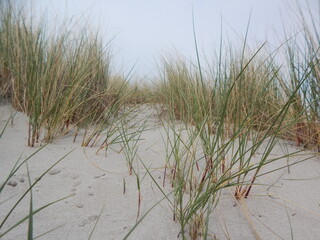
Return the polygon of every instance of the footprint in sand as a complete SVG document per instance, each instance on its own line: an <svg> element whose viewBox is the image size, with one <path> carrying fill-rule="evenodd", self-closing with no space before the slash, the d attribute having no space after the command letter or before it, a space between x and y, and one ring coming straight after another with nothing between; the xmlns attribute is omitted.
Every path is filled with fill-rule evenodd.
<svg viewBox="0 0 320 240"><path fill-rule="evenodd" d="M9 180L7 183L8 186L15 187L17 186L17 181L13 180Z"/></svg>
<svg viewBox="0 0 320 240"><path fill-rule="evenodd" d="M72 185L73 189L74 188L80 185L81 183L81 181L76 181L78 182L74 182Z"/></svg>
<svg viewBox="0 0 320 240"><path fill-rule="evenodd" d="M88 220L93 221L95 221L98 217L98 215L93 215L89 217Z"/></svg>
<svg viewBox="0 0 320 240"><path fill-rule="evenodd" d="M75 206L78 208L83 208L84 205L81 203L77 203Z"/></svg>
<svg viewBox="0 0 320 240"><path fill-rule="evenodd" d="M98 215L92 215L90 216L86 219L82 220L78 225L80 227L82 227L88 224L93 221L97 220L98 219Z"/></svg>
<svg viewBox="0 0 320 240"><path fill-rule="evenodd" d="M94 177L95 179L100 178L105 176L107 174L103 174L95 176Z"/></svg>
<svg viewBox="0 0 320 240"><path fill-rule="evenodd" d="M55 175L61 172L61 170L57 168L55 168L48 171L49 176L50 175Z"/></svg>
<svg viewBox="0 0 320 240"><path fill-rule="evenodd" d="M76 187L78 187L81 183L81 181L76 181L78 182L74 182L72 185L71 191L72 193L73 191L74 195L77 189Z"/></svg>
<svg viewBox="0 0 320 240"><path fill-rule="evenodd" d="M82 220L78 225L80 227L82 227L88 224L90 222L86 219Z"/></svg>
<svg viewBox="0 0 320 240"><path fill-rule="evenodd" d="M79 178L79 175L75 174L73 174L72 176L72 180L73 178L74 180Z"/></svg>
<svg viewBox="0 0 320 240"><path fill-rule="evenodd" d="M7 183L8 186L15 187L17 186L18 182L23 183L25 182L25 179L22 177L18 178L20 179L10 179Z"/></svg>

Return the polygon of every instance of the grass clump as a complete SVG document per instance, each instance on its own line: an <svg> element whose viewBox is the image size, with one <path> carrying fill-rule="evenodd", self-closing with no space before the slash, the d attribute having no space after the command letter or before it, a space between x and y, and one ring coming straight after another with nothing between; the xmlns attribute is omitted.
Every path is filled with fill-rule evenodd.
<svg viewBox="0 0 320 240"><path fill-rule="evenodd" d="M0 33L1 70L0 77L2 95L11 96L13 106L18 110L26 113L29 117L29 134L28 145L33 147L38 140L49 141L55 137L64 133L72 125L78 128L85 128L93 124L99 124L111 115L117 114L119 107L124 101L124 97L128 95L127 80L111 75L111 56L109 52L109 46L104 46L97 33L92 33L85 27L78 35L66 30L66 26L61 26L61 34L50 34L45 31L47 25L43 24L36 25L29 21L23 9L18 8L9 2L2 2Z"/></svg>
<svg viewBox="0 0 320 240"><path fill-rule="evenodd" d="M26 113L29 117L28 145L32 147L39 141L49 142L56 137L75 129L74 142L80 131L85 130L81 146L88 147L99 146L97 153L115 143L119 144L126 158L129 174L136 176L138 192L138 207L137 220L140 214L141 192L139 169L134 166L138 159L164 196L168 201L173 210L173 219L180 223L182 239L196 239L200 238L207 239L210 215L218 203L222 189L231 188L237 200L247 198L258 178L275 170L263 172L263 167L281 159L290 157L297 153L288 153L273 159L271 154L279 139L284 138L296 141L298 146L320 148L319 61L319 38L316 27L313 29L303 26L303 45L296 38L286 39L286 45L288 75L285 68L276 63L277 52L263 54L265 43L253 52L249 51L246 45L246 38L242 49L235 51L230 47L224 50L221 42L219 56L206 68L202 65L196 44L197 62L188 61L181 57L163 59L160 83L155 90L147 86L129 85L128 76L114 75L112 71L109 45L105 46L97 33L92 33L84 28L79 34L64 30L59 34L48 34L45 24L34 25L23 11L9 2L1 2L0 29L0 90L2 95L10 97L15 108ZM167 171L169 175L173 201L164 192L144 164L138 153L139 142L147 126L145 121L139 124L131 122L136 105L142 103L161 104L163 111L167 113L167 119L163 123L165 130L164 142L166 146L165 172L163 182L165 186ZM20 221L29 218L30 234L32 239L32 215L37 212L33 208L31 195L29 216ZM6 183L20 166L13 169L6 181L0 187L0 194ZM30 188L17 203L35 186L29 180ZM139 224L149 211L136 223ZM60 29L67 29L65 25ZM5 129L0 132L1 137Z"/></svg>
<svg viewBox="0 0 320 240"><path fill-rule="evenodd" d="M300 79L305 79L304 83L301 87L296 95L294 103L290 111L291 115L291 118L296 120L295 124L288 133L288 138L296 142L297 146L301 146L307 148L316 149L320 152L320 107L319 103L320 97L320 64L320 56L319 52L320 46L319 27L319 19L313 14L309 4L308 7L308 11L304 13L300 10L297 17L300 21L301 28L301 32L289 40L287 42L285 52L287 58L288 72L289 80L285 91L290 93L295 86L299 83Z"/></svg>
<svg viewBox="0 0 320 240"><path fill-rule="evenodd" d="M276 158L272 158L270 154L280 138L292 128L294 121L290 119L290 112L302 87L306 82L306 78L299 78L289 93L283 85L283 79L279 69L273 60L274 56L270 55L264 59L259 55L264 44L248 57L229 54L230 58L223 61L218 59L218 66L210 69L221 69L216 72L203 69L198 56L198 64L193 64L179 58L164 61L162 79L159 88L160 96L168 112L166 137L164 139L167 144L166 168L170 175L171 184L174 190L174 201L173 205L174 219L179 221L181 228L182 239L187 239L187 229L189 229L188 235L193 239L201 238L206 239L210 214L218 202L221 189L232 188L236 199L247 198L258 177L261 176L263 167L273 162L294 155L300 151ZM264 150L260 154L259 149L263 146ZM259 159L255 156L259 153Z"/></svg>

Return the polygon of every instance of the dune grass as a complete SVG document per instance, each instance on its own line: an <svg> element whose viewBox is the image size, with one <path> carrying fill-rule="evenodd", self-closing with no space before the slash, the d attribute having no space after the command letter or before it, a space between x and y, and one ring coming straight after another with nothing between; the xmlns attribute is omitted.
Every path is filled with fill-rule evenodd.
<svg viewBox="0 0 320 240"><path fill-rule="evenodd" d="M263 167L276 161L296 155L302 150L275 158L270 154L280 139L294 140L298 146L320 150L320 117L319 92L320 75L319 37L316 19L313 18L313 29L305 25L305 16L301 13L303 26L302 39L287 37L283 48L287 56L287 63L281 65L276 61L277 51L268 54L265 43L250 52L245 39L242 49L236 50L220 45L219 54L206 68L199 54L195 36L196 61L190 61L181 56L162 58L160 77L157 85L131 84L128 75L113 73L110 45L103 45L98 33L91 33L86 27L78 34L68 31L66 26L61 26L61 34L47 33L45 24L34 25L22 9L8 2L1 2L0 27L0 94L10 98L14 108L27 114L29 118L28 146L33 147L40 142L48 143L58 136L72 132L75 142L79 132L83 132L81 146L86 147L97 147L97 153L113 144L119 144L127 162L129 174L136 176L138 191L138 205L137 224L141 223L144 215L139 219L141 198L139 173L135 171L134 161L140 160L149 175L163 194L173 211L173 221L179 221L182 239L207 239L210 215L218 203L221 190L231 188L237 200L247 198L259 177L279 169L263 172ZM165 115L163 126L165 130L164 143L166 147L165 174L162 188L155 180L138 154L138 142L146 128L146 122L129 123L138 104L157 105ZM32 184L29 179L30 187L15 206L30 192L30 213L10 229L2 233L1 237L29 218L29 238L32 239L32 215L42 209L33 210L31 189L37 182ZM17 163L0 189L0 194L6 183L22 165ZM173 192L170 197L162 190L169 181ZM14 209L13 207L1 224L0 229ZM0 133L1 138L10 118ZM125 238L136 228L136 224ZM165 180L168 172L170 181Z"/></svg>
<svg viewBox="0 0 320 240"><path fill-rule="evenodd" d="M289 138L295 140L298 146L302 146L306 148L316 149L320 152L320 121L319 123L320 111L319 103L320 97L320 70L319 66L320 62L320 52L319 22L319 18L313 14L309 5L309 11L303 13L300 9L297 16L301 24L302 33L294 38L287 42L285 52L287 59L289 82L289 87L285 90L288 92L297 85L300 79L304 78L305 82L301 87L296 95L296 98L291 110L291 117L297 119L297 122L291 130L289 134ZM309 20L312 24L307 24Z"/></svg>
<svg viewBox="0 0 320 240"><path fill-rule="evenodd" d="M164 77L160 85L160 92L168 112L169 117L167 135L164 140L167 145L167 154L166 167L170 175L171 184L174 190L174 220L178 220L181 226L182 239L187 239L187 228L189 228L188 234L193 239L204 236L206 219L218 202L220 191L225 188L234 187L234 194L236 199L247 198L263 166L280 159L272 159L269 155L283 133L292 127L292 121L287 122L288 112L295 99L296 94L306 79L302 79L290 95L279 95L282 91L278 78L272 64L266 60L261 62L255 59L261 49L260 47L249 60L239 63L230 58L230 67L225 67L226 72L218 74L226 79L202 75L200 69L204 72L201 65L191 64L189 68L184 60L164 61ZM258 161L255 157L262 144L266 145Z"/></svg>
<svg viewBox="0 0 320 240"><path fill-rule="evenodd" d="M163 58L161 78L158 87L159 102L162 102L167 115L166 124L168 125L164 141L167 146L166 172L170 172L170 180L174 193L173 218L180 223L182 239L188 239L187 235L193 239L207 239L208 222L210 214L218 202L221 190L230 187L234 189L234 197L239 200L248 197L258 177L267 173L262 173L263 167L272 163L298 154L301 150L274 159L269 155L281 138L290 139L297 139L298 144L318 146L318 128L319 121L318 110L319 94L318 90L319 43L311 36L306 28L303 36L309 49L302 54L292 47L290 38L285 43L289 53L288 64L291 78L288 82L285 77L286 69L276 63L277 51L273 52L266 56L262 54L265 43L254 52L247 51L246 42L240 52L235 52L230 46L224 54L222 48L214 61L216 65L204 68L198 52L195 38L195 48L197 55L195 63L180 56ZM255 158L263 144L263 150L259 159ZM227 56L222 60L221 55Z"/></svg>
<svg viewBox="0 0 320 240"><path fill-rule="evenodd" d="M43 24L34 25L23 11L9 2L3 5L1 16L0 41L1 63L1 89L3 94L11 97L13 106L18 110L26 113L29 117L29 134L28 145L33 146L40 140L46 142L68 131L71 126L78 128L86 128L91 125L99 125L112 115L117 114L120 106L130 94L127 85L127 80L117 75L111 76L111 59L109 47L103 45L98 33L91 33L85 26L79 35L66 30L66 26L61 26L62 31L58 34L47 33Z"/></svg>

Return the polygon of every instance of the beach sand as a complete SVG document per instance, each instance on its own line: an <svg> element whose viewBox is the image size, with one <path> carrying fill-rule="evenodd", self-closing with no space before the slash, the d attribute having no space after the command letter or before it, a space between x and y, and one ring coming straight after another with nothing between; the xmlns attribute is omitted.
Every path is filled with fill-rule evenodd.
<svg viewBox="0 0 320 240"><path fill-rule="evenodd" d="M47 233L37 239L62 240L75 240L88 239L95 225L91 239L123 239L137 221L138 205L138 189L136 176L129 174L127 162L119 144L115 144L106 152L102 150L97 154L98 147L81 147L82 135L78 136L77 140L73 144L73 133L55 139L27 161L32 182L58 160L71 151L68 155L45 175L33 188L33 207L36 209L64 197L69 197L46 208L34 215L34 237ZM292 239L315 240L320 239L320 159L316 157L262 177L258 181L261 185L254 186L249 197L238 202L233 198L234 188L221 191L219 203L211 215L209 225L209 239L232 239L236 240L251 239ZM147 215L127 239L169 239L181 239L179 223L173 221L173 214L167 199L160 201L164 197L139 160L135 160L134 167L139 177L141 190L141 207L138 221L154 204L158 203ZM151 108L146 108L137 117L142 120L147 119L147 128L142 134L138 146L138 154L160 187L163 183L165 159L164 128L160 123L156 112ZM26 114L18 113L14 116L13 125L9 124L0 141L0 184L4 181L19 157L23 160L40 148L27 148L28 119ZM0 196L0 221L2 221L10 209L29 187L26 165L23 165L6 186ZM20 219L28 215L30 200L29 193L19 204L0 230L3 233ZM28 220L3 237L5 240L27 239ZM0 130L4 126L5 122L14 111L7 105L1 105L0 110ZM295 152L298 148L281 140L272 153L273 157L283 154L283 145L289 151ZM288 159L283 159L267 167L264 171L285 165ZM172 189L167 178L163 191L169 193ZM299 157L289 158L290 163L299 161Z"/></svg>

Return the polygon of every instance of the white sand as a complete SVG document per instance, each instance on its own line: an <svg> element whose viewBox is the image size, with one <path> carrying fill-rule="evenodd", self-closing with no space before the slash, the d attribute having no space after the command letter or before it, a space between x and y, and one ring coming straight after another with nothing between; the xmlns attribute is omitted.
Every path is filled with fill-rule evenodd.
<svg viewBox="0 0 320 240"><path fill-rule="evenodd" d="M96 155L97 148L80 148L82 137L78 137L76 143L73 143L73 134L56 139L28 161L32 182L59 159L73 149L76 149L40 180L33 190L34 209L63 197L72 196L41 211L34 216L34 237L55 229L39 239L65 239L75 240L88 239L101 210L105 206L91 239L122 239L135 224L138 207L138 192L136 176L130 176L124 154L116 151L120 146L112 146L116 149L108 151L106 157L103 151ZM290 175L286 168L258 180L266 186L254 186L250 197L239 203L233 199L233 189L222 191L218 205L212 214L209 227L210 239L246 239L277 239L306 239L313 240L320 239L320 160L314 158L305 162L290 167ZM14 124L9 126L0 140L0 183L4 181L19 156L23 159L38 149L26 147L28 119L24 114L18 113L14 119ZM128 239L179 239L179 224L172 220L172 211L165 199L154 208L134 231ZM162 138L165 130L158 123L157 117L153 116L147 122L153 128L142 133L143 140L139 142L139 155L145 164L151 168L153 177L162 185L165 156L165 148ZM11 179L17 183L15 187L7 185L0 196L0 222L9 210L29 186L25 164ZM136 168L140 174L142 199L140 217L164 196L156 186L140 163ZM18 206L0 231L4 232L18 220L27 215L29 210L29 194ZM6 235L3 239L26 239L28 226L27 221ZM7 106L0 106L0 130L9 116L10 108ZM142 120L151 112L149 108L138 117ZM273 154L283 154L279 145L274 149ZM282 166L287 160L282 160L271 167ZM296 147L287 145L289 151L296 151ZM166 192L171 191L167 178ZM290 162L298 161L297 157ZM124 181L126 190L124 195Z"/></svg>

